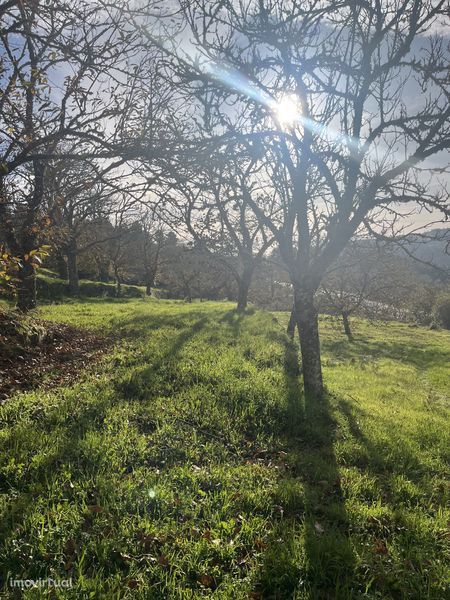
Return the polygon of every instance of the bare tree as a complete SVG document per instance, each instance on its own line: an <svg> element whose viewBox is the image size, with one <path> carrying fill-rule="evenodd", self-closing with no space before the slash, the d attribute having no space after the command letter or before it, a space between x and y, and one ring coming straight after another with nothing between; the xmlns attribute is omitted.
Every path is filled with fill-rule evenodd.
<svg viewBox="0 0 450 600"><path fill-rule="evenodd" d="M142 31L149 45L157 44L165 51L175 79L192 103L204 106L206 113L215 115L216 126L194 140L213 155L234 143L235 151L257 149L258 162L265 164L277 193L282 224L274 222L255 198L248 201L256 216L275 238L293 284L296 320L299 328L305 392L321 396L323 389L317 311L313 298L330 266L361 227L383 232L386 223L398 223L417 208L433 211L431 219L449 215L448 195L436 172L430 181L429 160L450 148L450 108L448 84L448 50L443 37L437 34L426 40L425 33L445 14L446 2L425 0L388 0L337 2L310 0L278 0L243 3L227 1L198 2L180 3L183 38L161 36L166 31L162 16Z"/></svg>
<svg viewBox="0 0 450 600"><path fill-rule="evenodd" d="M342 319L344 332L349 340L354 340L350 322L350 316L356 313L374 319L388 315L397 317L406 316L405 299L412 291L416 282L416 278L412 277L411 271L401 258L393 253L392 248L387 244L380 245L369 239L357 239L350 242L328 271L320 286L318 304L322 311L339 315ZM403 303L403 315L400 307Z"/></svg>
<svg viewBox="0 0 450 600"><path fill-rule="evenodd" d="M139 255L137 262L142 266L143 278L146 290L146 295L151 297L153 288L160 270L165 260L164 254L164 250L166 243L166 236L162 222L155 212L156 211L147 209L144 209L138 220L139 229L137 248Z"/></svg>
<svg viewBox="0 0 450 600"><path fill-rule="evenodd" d="M255 269L273 243L273 237L267 234L267 229L255 215L250 204L251 198L268 206L274 202L262 188L256 172L250 179L250 172L254 166L252 162L245 162L235 157L221 157L219 164L197 165L195 173L189 172L183 179L179 177L175 178L170 191L163 194L172 220L184 222L187 231L194 241L231 272L237 286L237 310L241 312L247 308L249 291Z"/></svg>
<svg viewBox="0 0 450 600"><path fill-rule="evenodd" d="M134 66L138 68L134 52L135 33L123 27L123 15L120 4L107 10L98 2L66 1L55 2L10 2L2 5L2 27L0 33L0 88L0 216L3 235L11 251L21 259L18 306L22 311L31 308L36 304L35 273L27 258L40 242L41 218L45 217L44 203L48 163L56 158L60 159L109 161L111 169L116 157L129 157L131 152L129 139L133 129L132 106L130 100L134 95Z"/></svg>

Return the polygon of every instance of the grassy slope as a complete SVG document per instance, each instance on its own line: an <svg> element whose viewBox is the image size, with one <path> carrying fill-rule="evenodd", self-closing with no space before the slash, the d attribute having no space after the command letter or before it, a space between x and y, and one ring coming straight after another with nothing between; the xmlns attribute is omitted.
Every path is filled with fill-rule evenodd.
<svg viewBox="0 0 450 600"><path fill-rule="evenodd" d="M322 323L325 375L331 393L322 404L300 401L296 353L280 327L287 317L259 312L240 317L227 304L211 303L188 305L170 301L91 301L42 308L44 317L113 331L123 336L116 350L76 386L47 393L37 392L12 398L2 409L0 503L3 576L36 578L72 576L76 588L55 596L80 599L82 591L94 598L191 598L212 595L217 598L367 598L444 599L449 582L448 507L448 388L450 357L450 334L393 324L380 327L358 322L353 345L346 341L329 320Z"/></svg>

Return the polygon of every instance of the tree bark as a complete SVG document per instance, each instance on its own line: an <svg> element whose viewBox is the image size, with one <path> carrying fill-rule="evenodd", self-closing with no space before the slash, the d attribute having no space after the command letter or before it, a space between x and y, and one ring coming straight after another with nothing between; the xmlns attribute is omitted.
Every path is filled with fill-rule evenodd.
<svg viewBox="0 0 450 600"><path fill-rule="evenodd" d="M324 391L321 364L321 360L320 343L318 325L318 316L316 308L314 304L314 292L310 289L297 286L294 292L295 313L300 337L300 346L302 362L302 370L305 394L318 398L322 396Z"/></svg>
<svg viewBox="0 0 450 600"><path fill-rule="evenodd" d="M107 264L101 263L98 268L99 278L100 281L104 283L108 283L109 281L109 275L108 270L109 272L108 266Z"/></svg>
<svg viewBox="0 0 450 600"><path fill-rule="evenodd" d="M353 338L350 325L348 312L344 311L342 313L342 317L343 321L344 331L349 341L353 341Z"/></svg>
<svg viewBox="0 0 450 600"><path fill-rule="evenodd" d="M35 270L29 262L24 261L18 273L19 284L18 284L17 307L21 312L26 312L36 307L37 302L36 297L36 275Z"/></svg>
<svg viewBox="0 0 450 600"><path fill-rule="evenodd" d="M114 269L115 278L116 288L116 297L120 298L122 293L122 285L121 278L117 269Z"/></svg>
<svg viewBox="0 0 450 600"><path fill-rule="evenodd" d="M296 319L295 306L294 304L291 310L289 321L287 327L287 333L291 339L294 339L295 333Z"/></svg>
<svg viewBox="0 0 450 600"><path fill-rule="evenodd" d="M67 268L69 288L69 294L72 296L79 296L79 280L77 262L77 243L75 237L68 241L66 253L67 253Z"/></svg>
<svg viewBox="0 0 450 600"><path fill-rule="evenodd" d="M63 255L63 253L59 248L56 253L55 260L56 258L56 265L59 278L62 279L67 280L68 274L67 265Z"/></svg>
<svg viewBox="0 0 450 600"><path fill-rule="evenodd" d="M244 312L247 307L248 303L248 294L252 279L254 267L245 267L242 275L238 281L238 287L237 312Z"/></svg>
<svg viewBox="0 0 450 600"><path fill-rule="evenodd" d="M152 294L152 287L154 287L155 276L154 278L153 274L148 274L146 277L146 294L147 296L151 296Z"/></svg>

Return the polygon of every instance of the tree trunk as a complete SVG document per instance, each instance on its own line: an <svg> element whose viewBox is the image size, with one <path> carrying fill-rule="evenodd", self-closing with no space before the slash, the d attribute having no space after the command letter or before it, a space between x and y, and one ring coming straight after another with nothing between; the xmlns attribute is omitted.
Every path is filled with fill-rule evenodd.
<svg viewBox="0 0 450 600"><path fill-rule="evenodd" d="M321 364L320 343L318 325L318 315L314 303L314 292L308 288L303 289L299 286L294 291L295 313L300 336L300 345L302 361L302 368L304 387L305 392L308 396L321 397L323 393L323 382Z"/></svg>
<svg viewBox="0 0 450 600"><path fill-rule="evenodd" d="M99 276L99 280L104 283L109 283L109 272L108 265L103 263L101 263L98 268Z"/></svg>
<svg viewBox="0 0 450 600"><path fill-rule="evenodd" d="M63 252L61 250L57 250L55 258L56 258L56 265L59 278L62 279L67 280L68 274L67 265L63 255Z"/></svg>
<svg viewBox="0 0 450 600"><path fill-rule="evenodd" d="M36 307L37 302L36 299L36 275L35 270L31 264L24 261L18 273L19 282L18 286L17 307L21 312L26 312Z"/></svg>
<svg viewBox="0 0 450 600"><path fill-rule="evenodd" d="M75 238L72 238L67 245L67 268L69 288L69 294L72 296L79 296L79 280L77 262L77 243Z"/></svg>
<svg viewBox="0 0 450 600"><path fill-rule="evenodd" d="M291 310L290 317L287 327L287 333L291 339L294 339L295 332L296 318L295 310L295 306L293 306Z"/></svg>
<svg viewBox="0 0 450 600"><path fill-rule="evenodd" d="M155 278L152 274L148 274L145 281L146 283L146 294L147 296L151 296L152 294L152 287L154 287L154 284Z"/></svg>
<svg viewBox="0 0 450 600"><path fill-rule="evenodd" d="M343 310L342 315L344 330L345 334L346 334L349 341L353 341L353 338L350 325L348 312L344 311Z"/></svg>
<svg viewBox="0 0 450 600"><path fill-rule="evenodd" d="M247 307L248 301L248 297L249 289L251 284L254 267L252 266L244 268L243 274L238 281L238 288L237 311L240 312L244 312Z"/></svg>
<svg viewBox="0 0 450 600"><path fill-rule="evenodd" d="M119 271L115 269L115 273L116 291L116 297L120 298L122 293L122 285L120 276L118 272Z"/></svg>

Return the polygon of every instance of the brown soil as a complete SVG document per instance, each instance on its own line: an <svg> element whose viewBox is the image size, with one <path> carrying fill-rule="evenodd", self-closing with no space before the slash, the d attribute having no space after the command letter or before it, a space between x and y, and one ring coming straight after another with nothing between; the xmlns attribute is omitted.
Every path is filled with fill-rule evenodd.
<svg viewBox="0 0 450 600"><path fill-rule="evenodd" d="M0 403L17 391L34 389L38 387L49 388L70 383L79 378L80 372L85 369L104 354L111 341L95 333L68 325L28 319L24 321L9 313L0 313Z"/></svg>

